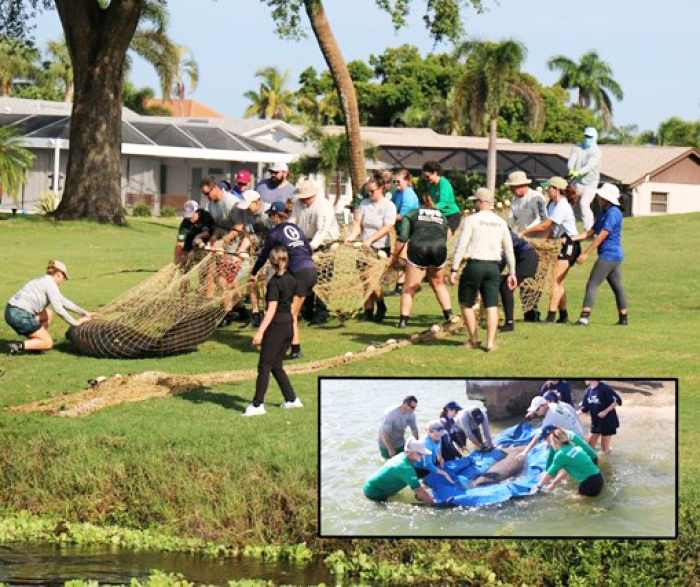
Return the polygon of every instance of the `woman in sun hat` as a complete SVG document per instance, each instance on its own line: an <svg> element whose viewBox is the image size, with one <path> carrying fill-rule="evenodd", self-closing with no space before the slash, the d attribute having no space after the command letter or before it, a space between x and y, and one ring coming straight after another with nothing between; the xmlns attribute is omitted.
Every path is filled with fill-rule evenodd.
<svg viewBox="0 0 700 587"><path fill-rule="evenodd" d="M66 265L58 260L50 260L47 266L46 275L30 280L16 293L11 297L5 309L5 320L17 334L26 337L26 341L10 342L7 347L8 354L12 355L25 351L50 350L54 344L48 329L54 313L47 307L51 305L56 313L72 326L77 326L91 319L95 314L87 311L63 296L58 288L68 277ZM80 314L81 318L75 320L67 310Z"/></svg>
<svg viewBox="0 0 700 587"><path fill-rule="evenodd" d="M567 299L564 282L570 268L576 261L580 253L580 243L571 238L577 234L575 218L573 209L578 196L575 188L562 178L555 175L546 183L548 195L550 199L548 207L548 218L541 223L528 227L519 234L522 237L547 230L551 239L561 239L561 249L554 266L548 313L545 322L568 323ZM560 314L559 319L555 317L558 309Z"/></svg>
<svg viewBox="0 0 700 587"><path fill-rule="evenodd" d="M617 325L627 325L627 302L622 283L622 275L621 266L624 256L621 243L621 237L623 222L623 216L620 205L619 190L614 184L604 183L596 192L599 198L602 211L596 220L592 228L573 237L574 242L593 238L593 241L577 259L578 264L583 264L592 250L598 249L598 259L593 267L587 283L581 315L576 325L588 325L591 311L600 285L604 279L608 281L614 293L619 315Z"/></svg>

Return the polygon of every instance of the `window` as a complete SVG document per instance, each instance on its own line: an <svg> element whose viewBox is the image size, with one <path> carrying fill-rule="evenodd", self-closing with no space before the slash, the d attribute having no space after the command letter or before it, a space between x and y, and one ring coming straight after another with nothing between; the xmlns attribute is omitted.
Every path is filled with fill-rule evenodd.
<svg viewBox="0 0 700 587"><path fill-rule="evenodd" d="M651 194L650 213L666 213L668 206L668 193L664 192L652 192Z"/></svg>

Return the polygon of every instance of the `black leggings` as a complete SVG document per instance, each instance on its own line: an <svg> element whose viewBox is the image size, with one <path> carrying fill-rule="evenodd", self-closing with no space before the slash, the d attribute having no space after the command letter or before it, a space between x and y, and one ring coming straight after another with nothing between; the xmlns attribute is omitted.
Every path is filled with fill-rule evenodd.
<svg viewBox="0 0 700 587"><path fill-rule="evenodd" d="M253 405L257 407L262 404L269 384L270 372L274 376L286 401L291 402L295 400L296 396L289 379L283 368L283 359L292 339L292 318L290 313L276 314L272 322L264 332L259 360Z"/></svg>
<svg viewBox="0 0 700 587"><path fill-rule="evenodd" d="M586 286L586 291L583 304L583 307L592 308L596 298L598 288L604 279L608 281L614 293L618 310L622 310L627 308L627 302L622 283L621 261L610 261L598 259L593 267Z"/></svg>
<svg viewBox="0 0 700 587"><path fill-rule="evenodd" d="M538 257L536 251L532 248L532 254L527 256L516 264L516 275L518 287L526 278L534 278L537 272L538 262ZM506 322L512 322L514 319L514 301L513 290L509 289L506 275L502 275L500 279L500 294L504 309L505 319Z"/></svg>

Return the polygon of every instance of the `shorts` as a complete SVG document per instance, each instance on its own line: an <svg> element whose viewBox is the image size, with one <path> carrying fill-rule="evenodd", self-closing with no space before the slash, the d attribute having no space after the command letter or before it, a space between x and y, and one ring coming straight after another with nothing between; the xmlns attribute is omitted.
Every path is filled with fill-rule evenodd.
<svg viewBox="0 0 700 587"><path fill-rule="evenodd" d="M292 273L297 282L295 296L300 297L307 297L312 291L317 282L317 270L314 268L300 269L296 272Z"/></svg>
<svg viewBox="0 0 700 587"><path fill-rule="evenodd" d="M461 212L457 212L446 217L449 229L451 230L452 234L455 234L460 225L462 218Z"/></svg>
<svg viewBox="0 0 700 587"><path fill-rule="evenodd" d="M41 328L41 324L37 316L23 309L7 304L5 310L5 320L17 334L26 337L36 332Z"/></svg>
<svg viewBox="0 0 700 587"><path fill-rule="evenodd" d="M486 308L498 306L499 298L499 281L500 273L497 261L483 261L470 259L462 273L459 281L458 290L458 300L461 305L466 307L470 307L474 305L476 301L478 292L482 294L483 303Z"/></svg>
<svg viewBox="0 0 700 587"><path fill-rule="evenodd" d="M381 456L385 459L387 459L391 458L388 451L384 445L380 445L379 448ZM397 447L393 447L394 449L395 454L398 454L404 452L404 446L399 446Z"/></svg>
<svg viewBox="0 0 700 587"><path fill-rule="evenodd" d="M579 494L582 495L592 497L597 496L602 490L604 483L601 473L599 473L592 475L579 484Z"/></svg>
<svg viewBox="0 0 700 587"><path fill-rule="evenodd" d="M617 418L600 418L592 416L591 419L591 434L599 434L603 436L608 436L615 435L619 424Z"/></svg>
<svg viewBox="0 0 700 587"><path fill-rule="evenodd" d="M569 266L572 267L581 253L580 241L572 241L568 235L564 235L562 246L559 254L556 260L564 260L568 261Z"/></svg>
<svg viewBox="0 0 700 587"><path fill-rule="evenodd" d="M409 244L407 259L410 264L422 270L426 269L429 267L442 268L445 264L447 260L447 249L446 245L437 245L417 246Z"/></svg>

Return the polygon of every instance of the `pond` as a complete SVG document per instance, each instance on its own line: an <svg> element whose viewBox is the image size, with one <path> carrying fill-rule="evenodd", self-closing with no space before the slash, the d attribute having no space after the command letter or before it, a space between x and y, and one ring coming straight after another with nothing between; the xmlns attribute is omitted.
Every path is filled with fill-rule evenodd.
<svg viewBox="0 0 700 587"><path fill-rule="evenodd" d="M463 407L479 404L467 399L465 380L321 379L321 535L326 536L518 536L541 537L571 536L622 537L673 537L675 531L676 501L675 389L673 381L651 392L622 394L623 406L618 409L621 426L612 443L612 454L598 457L606 483L601 496L575 500L576 486L572 481L548 494L541 494L486 507L439 509L417 505L412 492L407 488L383 504L365 499L361 485L384 462L378 452L376 438L381 416L386 407L399 404L405 395L412 394L419 400L416 414L421 435L429 420L436 418L445 402L456 399ZM521 420L491 423L496 432ZM588 431L590 421L585 415L581 420Z"/></svg>

